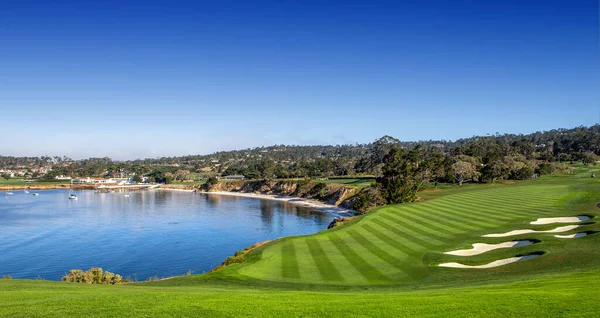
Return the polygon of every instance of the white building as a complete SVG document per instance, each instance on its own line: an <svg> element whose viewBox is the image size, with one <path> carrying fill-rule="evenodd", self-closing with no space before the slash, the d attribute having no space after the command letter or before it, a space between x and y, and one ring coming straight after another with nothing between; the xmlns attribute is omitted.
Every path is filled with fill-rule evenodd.
<svg viewBox="0 0 600 318"><path fill-rule="evenodd" d="M96 178L92 178L88 177L86 178L76 178L71 181L75 184L114 184L119 183L113 179Z"/></svg>

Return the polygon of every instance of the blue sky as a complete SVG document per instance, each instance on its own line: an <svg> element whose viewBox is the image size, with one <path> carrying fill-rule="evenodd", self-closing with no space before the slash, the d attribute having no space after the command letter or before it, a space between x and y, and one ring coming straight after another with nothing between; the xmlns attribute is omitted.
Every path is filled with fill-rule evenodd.
<svg viewBox="0 0 600 318"><path fill-rule="evenodd" d="M73 157L108 156L118 159L194 154L275 144L339 144L371 141L387 133L402 140L450 139L500 132L521 133L596 124L600 115L598 1L460 1L161 1L8 1L2 1L0 20L0 155L67 155Z"/></svg>

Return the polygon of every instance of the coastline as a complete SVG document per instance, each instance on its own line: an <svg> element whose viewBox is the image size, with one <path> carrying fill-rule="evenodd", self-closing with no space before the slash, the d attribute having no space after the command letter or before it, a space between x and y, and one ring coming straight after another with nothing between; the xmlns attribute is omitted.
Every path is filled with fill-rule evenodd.
<svg viewBox="0 0 600 318"><path fill-rule="evenodd" d="M193 193L195 190L182 189L168 188L157 187L152 190L170 191L180 192L184 192Z"/></svg>
<svg viewBox="0 0 600 318"><path fill-rule="evenodd" d="M297 197L292 197L280 195L273 195L250 193L237 192L217 191L212 192L198 191L197 194L231 196L247 198L252 198L270 200L298 205L304 207L311 208L343 217L354 216L355 210L342 208L334 205L324 203L314 200L305 199Z"/></svg>

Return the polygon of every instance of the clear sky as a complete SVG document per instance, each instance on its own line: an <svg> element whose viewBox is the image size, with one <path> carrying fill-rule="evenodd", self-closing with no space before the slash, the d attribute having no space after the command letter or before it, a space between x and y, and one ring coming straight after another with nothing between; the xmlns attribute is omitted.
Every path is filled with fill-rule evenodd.
<svg viewBox="0 0 600 318"><path fill-rule="evenodd" d="M522 133L595 124L600 116L599 11L597 0L558 1L498 0L361 1L49 1L3 0L0 9L0 155L67 155L73 157L108 156L118 159L195 154L275 144L339 144L371 141L387 134L403 140L454 139L490 133Z"/></svg>

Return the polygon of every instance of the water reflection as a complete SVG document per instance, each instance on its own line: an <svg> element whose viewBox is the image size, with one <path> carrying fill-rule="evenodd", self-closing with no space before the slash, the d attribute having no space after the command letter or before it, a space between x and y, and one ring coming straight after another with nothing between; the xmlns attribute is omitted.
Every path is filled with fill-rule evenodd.
<svg viewBox="0 0 600 318"><path fill-rule="evenodd" d="M40 197L18 193L0 201L0 276L10 274L16 278L34 278L40 275L47 279L59 279L68 269L98 266L126 276L136 275L142 279L156 275L163 277L182 274L191 269L197 273L208 271L234 252L257 242L290 235L299 235L313 233L325 229L333 217L315 210L278 201L228 196L195 194L186 192L154 191L127 191L108 193L100 193L92 191L76 191L79 199L75 201L67 199L68 191L64 190L40 191Z"/></svg>

